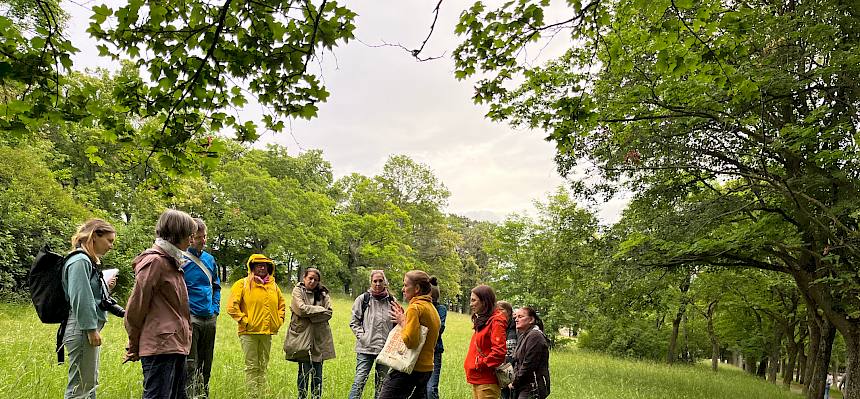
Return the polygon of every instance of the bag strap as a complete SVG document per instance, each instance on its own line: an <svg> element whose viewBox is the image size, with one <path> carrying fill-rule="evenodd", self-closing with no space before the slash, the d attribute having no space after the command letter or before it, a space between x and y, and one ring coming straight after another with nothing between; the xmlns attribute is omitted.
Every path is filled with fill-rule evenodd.
<svg viewBox="0 0 860 399"><path fill-rule="evenodd" d="M207 276L210 287L211 290L214 284L212 275L208 269L203 263L201 259L189 252L185 251L184 255L196 265L200 268L201 271Z"/></svg>

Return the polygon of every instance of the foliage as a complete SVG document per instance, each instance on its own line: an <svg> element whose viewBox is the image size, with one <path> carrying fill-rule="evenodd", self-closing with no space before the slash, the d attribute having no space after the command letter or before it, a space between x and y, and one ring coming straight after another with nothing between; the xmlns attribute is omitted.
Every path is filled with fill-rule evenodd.
<svg viewBox="0 0 860 399"><path fill-rule="evenodd" d="M752 267L789 273L808 304L816 309L846 337L851 367L860 367L860 282L857 278L858 245L857 214L860 183L860 155L856 143L860 98L860 38L860 7L839 1L791 2L676 1L566 2L566 16L557 22L549 21L549 0L521 0L488 10L480 1L462 14L456 31L465 37L455 56L458 78L482 73L475 90L475 101L490 104L489 118L545 130L557 148L558 169L601 178L574 184L580 194L611 194L622 186L662 203L680 228L666 237L644 230L634 245L667 268L697 262L730 267ZM532 66L519 58L538 38L564 33L572 45L562 56L541 66ZM848 397L860 397L860 373L849 373Z"/></svg>
<svg viewBox="0 0 860 399"><path fill-rule="evenodd" d="M69 248L69 239L74 231L77 223L89 214L88 210L77 203L73 199L54 179L52 172L47 167L43 159L45 155L32 148L12 148L0 145L0 183L4 188L0 192L0 264L0 291L5 292L23 289L24 277L40 247L47 243L56 251L64 251Z"/></svg>

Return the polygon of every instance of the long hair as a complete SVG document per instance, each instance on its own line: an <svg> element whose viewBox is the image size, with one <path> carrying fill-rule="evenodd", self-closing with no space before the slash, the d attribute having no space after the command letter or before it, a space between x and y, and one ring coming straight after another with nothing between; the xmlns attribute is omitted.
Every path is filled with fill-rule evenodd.
<svg viewBox="0 0 860 399"><path fill-rule="evenodd" d="M471 290L471 293L475 294L478 299L482 304L483 309L478 313L473 314L472 317L473 327L475 331L481 330L487 323L492 314L495 309L496 297L494 290L490 286L484 285L479 285Z"/></svg>
<svg viewBox="0 0 860 399"><path fill-rule="evenodd" d="M532 317L534 321L534 325L538 327L540 331L544 331L544 325L537 312L535 309L529 306L524 306L520 308L520 309L525 311L529 317Z"/></svg>
<svg viewBox="0 0 860 399"><path fill-rule="evenodd" d="M115 228L109 223L101 219L94 218L86 221L86 222L79 226L75 234L73 234L70 240L71 244L71 250L73 251L81 247L83 247L91 241L94 235L101 237L103 234L116 233ZM94 254L90 254L89 249L84 248L89 256L94 259L94 263L98 263L99 259Z"/></svg>

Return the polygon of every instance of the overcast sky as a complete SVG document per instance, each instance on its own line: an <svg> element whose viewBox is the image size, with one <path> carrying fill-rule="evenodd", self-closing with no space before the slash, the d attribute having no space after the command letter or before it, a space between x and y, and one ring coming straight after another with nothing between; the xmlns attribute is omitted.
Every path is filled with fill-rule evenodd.
<svg viewBox="0 0 860 399"><path fill-rule="evenodd" d="M313 71L319 72L331 95L327 103L321 104L318 117L310 121L292 121L289 132L264 135L260 144L277 143L285 146L294 154L311 149L321 149L333 166L336 177L356 172L369 176L379 174L389 155L404 154L430 167L451 192L447 211L480 219L499 220L511 212L533 212L533 200L542 200L565 181L555 172L553 144L543 140L544 132L514 130L505 124L492 123L484 118L485 108L472 103L472 82L454 80L452 54L457 42L453 31L458 15L469 2L445 1L434 32L422 55L445 57L419 63L405 51L394 47L371 47L384 43L399 43L409 48L417 48L430 30L435 0L364 0L344 3L357 13L355 40L324 55ZM66 2L63 7L72 15L68 31L74 44L83 51L75 59L75 68L110 67L110 60L98 58L94 43L85 32L91 12L88 8L105 0ZM601 220L606 224L617 220L623 201L614 201L598 209ZM550 48L544 56L552 56Z"/></svg>

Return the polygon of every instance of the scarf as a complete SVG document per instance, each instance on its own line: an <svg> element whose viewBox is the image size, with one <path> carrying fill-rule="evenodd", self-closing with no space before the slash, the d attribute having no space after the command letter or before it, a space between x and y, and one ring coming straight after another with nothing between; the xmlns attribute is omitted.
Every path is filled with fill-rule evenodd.
<svg viewBox="0 0 860 399"><path fill-rule="evenodd" d="M260 277L256 275L253 275L254 279L255 282L261 285L264 285L270 281L270 275L267 275L263 278Z"/></svg>
<svg viewBox="0 0 860 399"><path fill-rule="evenodd" d="M176 264L180 266L184 264L184 252L171 243L161 238L156 238L155 245L160 248L176 260Z"/></svg>
<svg viewBox="0 0 860 399"><path fill-rule="evenodd" d="M375 298L381 300L386 298L390 295L386 287L381 292L377 293L373 292L372 288L367 291Z"/></svg>

